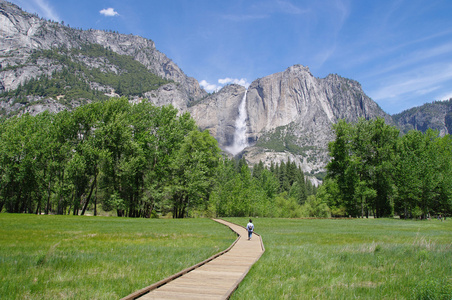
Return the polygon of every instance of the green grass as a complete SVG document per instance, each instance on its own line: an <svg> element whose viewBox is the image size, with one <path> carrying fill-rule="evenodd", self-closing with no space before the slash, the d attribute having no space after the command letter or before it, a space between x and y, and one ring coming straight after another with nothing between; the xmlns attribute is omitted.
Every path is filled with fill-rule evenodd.
<svg viewBox="0 0 452 300"><path fill-rule="evenodd" d="M444 222L436 221L409 221L385 219L319 220L287 219L253 219L257 232L262 234L266 252L252 268L231 299L452 299L452 220ZM244 225L248 220L244 218L228 218L229 221Z"/></svg>
<svg viewBox="0 0 452 300"><path fill-rule="evenodd" d="M237 238L229 229L208 219L191 219L177 220L155 219L137 219L105 217L55 216L17 215L1 213L0 218L0 299L118 299L199 262L228 247Z"/></svg>
<svg viewBox="0 0 452 300"><path fill-rule="evenodd" d="M260 219L253 219L257 232L262 234L266 251L259 261L255 264L231 299L452 299L452 221L409 221L386 219L318 220L294 219ZM229 229L208 219L188 219L182 220L154 219L148 220L107 217L48 216L0 214L0 299L117 299L190 266L228 247L236 237ZM246 218L227 218L232 222L243 225L247 223Z"/></svg>

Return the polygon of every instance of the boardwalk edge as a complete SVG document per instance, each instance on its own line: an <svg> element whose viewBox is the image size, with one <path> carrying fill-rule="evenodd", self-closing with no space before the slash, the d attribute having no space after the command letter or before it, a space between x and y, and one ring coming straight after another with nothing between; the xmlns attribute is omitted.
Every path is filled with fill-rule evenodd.
<svg viewBox="0 0 452 300"><path fill-rule="evenodd" d="M234 231L238 236L236 240L226 249L197 264L187 268L162 280L155 283L151 285L137 291L125 297L121 298L121 300L132 300L142 296L147 293L159 287L164 285L169 282L174 280L179 277L194 270L224 254L230 251L235 244L237 243L241 236ZM229 295L228 299L232 292L236 289L234 288Z"/></svg>
<svg viewBox="0 0 452 300"><path fill-rule="evenodd" d="M242 276L237 280L233 287L225 294L225 298L223 299L229 299L234 292L238 287L241 282L246 276L254 264L255 263L258 261L265 251L265 246L264 248L263 240L261 235L255 232L252 233L260 237L260 242L262 251L260 255L255 259L252 265L248 268L246 272L244 272ZM245 229L246 231L246 227L242 226L243 225L235 224ZM227 222L229 221L223 220Z"/></svg>

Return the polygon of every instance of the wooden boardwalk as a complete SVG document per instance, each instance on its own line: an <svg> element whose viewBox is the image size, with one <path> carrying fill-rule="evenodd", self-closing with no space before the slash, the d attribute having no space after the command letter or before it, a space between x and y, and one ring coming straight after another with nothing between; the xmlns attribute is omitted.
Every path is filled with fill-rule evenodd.
<svg viewBox="0 0 452 300"><path fill-rule="evenodd" d="M239 235L238 239L231 247L218 257L210 259L195 266L186 272L183 271L175 275L175 279L169 278L142 290L141 290L122 299L182 299L186 300L193 299L228 299L248 272L251 267L260 257L263 253L264 249L260 235L253 234L252 240L248 240L247 233L245 228L223 220L214 220L229 227Z"/></svg>

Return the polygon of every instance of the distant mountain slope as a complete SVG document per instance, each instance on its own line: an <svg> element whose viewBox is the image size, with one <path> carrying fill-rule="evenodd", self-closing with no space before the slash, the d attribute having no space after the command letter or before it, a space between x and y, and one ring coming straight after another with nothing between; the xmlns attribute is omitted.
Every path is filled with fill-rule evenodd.
<svg viewBox="0 0 452 300"><path fill-rule="evenodd" d="M424 132L430 128L439 131L442 136L452 133L452 98L446 101L436 101L432 103L428 103L421 106L412 108L395 115L393 115L393 118L399 128L400 128L404 134L410 130L415 129Z"/></svg>
<svg viewBox="0 0 452 300"><path fill-rule="evenodd" d="M195 101L207 95L195 79L185 75L176 64L155 48L154 42L138 36L121 34L97 30L83 30L71 28L55 22L45 20L23 11L17 6L6 1L0 0L0 49L0 91L14 91L30 81L46 77L50 79L60 76L62 72L70 72L71 76L75 76L81 88L90 91L91 97L80 96L80 100L93 100L92 95L98 91L128 96L140 96L170 81L177 83L176 87L184 97L187 102ZM51 97L45 97L33 90L28 96L41 96L41 98L17 99L9 100L9 106L4 102L2 106L4 111L14 111L22 108L21 103L37 101L47 103L48 107L55 106L67 106L68 104ZM134 93L129 93L132 89L126 85L125 78L135 85L138 81L143 86L136 86ZM148 72L165 80L150 79ZM131 59L137 62L132 64ZM86 84L90 87L81 87ZM96 77L93 73L101 75ZM154 92L157 98L158 92ZM184 107L190 103L184 103ZM104 79L99 81L100 76Z"/></svg>
<svg viewBox="0 0 452 300"><path fill-rule="evenodd" d="M384 118L388 124L394 124L391 116L387 114L363 92L358 82L335 75L330 75L325 78L316 78L310 73L309 68L299 65L295 65L281 72L270 75L253 81L249 87L246 95L247 127L246 135L249 145L244 151L243 155L249 162L256 163L260 160L269 166L271 162L290 159L303 167L304 171L314 173L324 172L324 168L328 160L327 144L335 138L331 126L340 119L345 119L349 121L356 121L361 117L368 119L379 117ZM236 85L231 85L208 97L190 109L201 128L209 130L219 142L221 148L227 150L234 141L234 134L238 129L235 122L239 113L238 108L246 89Z"/></svg>
<svg viewBox="0 0 452 300"><path fill-rule="evenodd" d="M217 140L221 148L228 154L234 147L238 134L248 143L239 154L252 164L262 161L266 164L290 160L301 166L305 172L321 177L329 160L327 144L335 138L331 126L341 118L354 123L361 117L367 119L382 117L389 124L397 125L404 131L414 128L424 131L428 128L438 129L443 134L450 133L452 125L451 101L437 102L412 109L391 117L366 95L357 81L331 74L324 78L315 78L306 66L295 65L283 71L254 80L247 90L240 85L230 85L213 94L208 94L201 88L196 80L184 74L178 66L157 49L152 41L138 36L95 30L81 30L43 19L23 11L14 4L0 0L0 116L10 116L27 112L37 114L46 110L53 112L69 109L93 101L103 101L109 97L126 96L132 101L148 100L158 106L171 104L182 112L190 112L201 130L207 129ZM236 122L240 113L246 124ZM240 107L246 92L245 103Z"/></svg>

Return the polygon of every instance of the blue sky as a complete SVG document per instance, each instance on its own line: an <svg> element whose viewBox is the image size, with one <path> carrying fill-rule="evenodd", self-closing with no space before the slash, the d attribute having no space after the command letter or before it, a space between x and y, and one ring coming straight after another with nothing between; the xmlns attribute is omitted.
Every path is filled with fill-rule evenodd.
<svg viewBox="0 0 452 300"><path fill-rule="evenodd" d="M375 101L387 112L392 114L433 101L452 98L452 0L380 0L376 1L354 0L222 0L76 0L12 0L27 12L36 13L45 18L64 22L72 27L112 30L127 34L131 33L153 40L157 48L175 62L187 75L196 78L209 92L228 83L235 82L246 86L254 80L281 71L294 64L301 64L309 67L313 76L322 78L332 73L360 82L365 93Z"/></svg>

